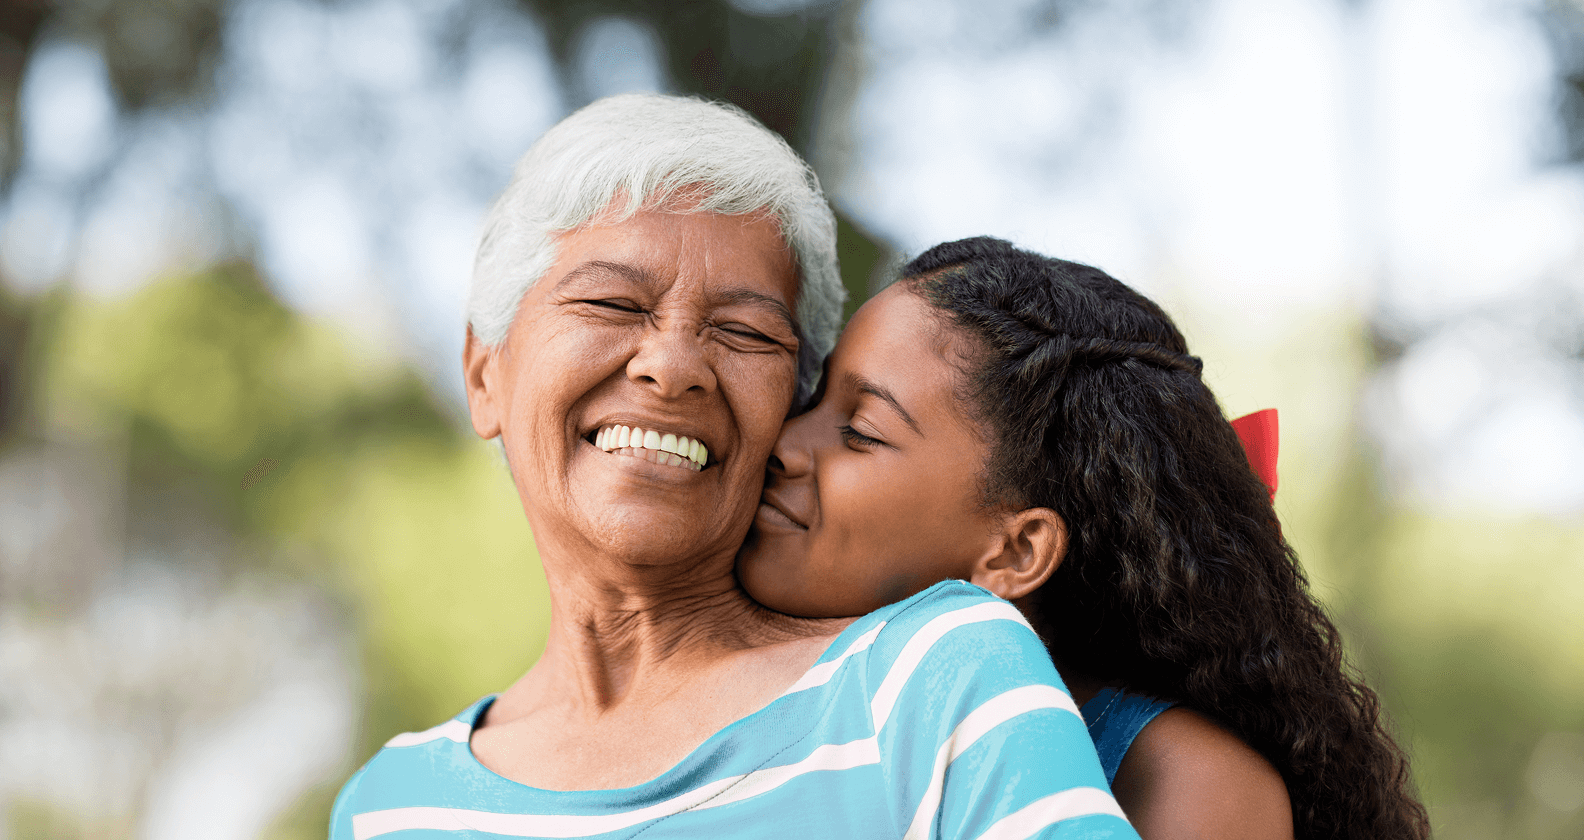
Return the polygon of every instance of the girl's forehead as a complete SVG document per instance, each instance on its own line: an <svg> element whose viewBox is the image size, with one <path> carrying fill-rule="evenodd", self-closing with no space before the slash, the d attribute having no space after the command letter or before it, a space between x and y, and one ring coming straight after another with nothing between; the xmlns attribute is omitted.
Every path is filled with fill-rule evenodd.
<svg viewBox="0 0 1584 840"><path fill-rule="evenodd" d="M850 385L856 382L880 385L890 392L923 424L929 418L937 428L949 422L980 437L970 407L961 402L962 389L958 387L967 365L967 339L945 316L904 283L888 287L862 306L840 339L828 374L834 378L833 384Z"/></svg>
<svg viewBox="0 0 1584 840"><path fill-rule="evenodd" d="M951 322L948 316L930 304L907 283L899 282L887 287L859 308L842 334L837 349L845 351L842 361L848 364L879 361L875 357L884 354L902 357L909 369L945 367L954 375L960 368L971 345L967 336Z"/></svg>

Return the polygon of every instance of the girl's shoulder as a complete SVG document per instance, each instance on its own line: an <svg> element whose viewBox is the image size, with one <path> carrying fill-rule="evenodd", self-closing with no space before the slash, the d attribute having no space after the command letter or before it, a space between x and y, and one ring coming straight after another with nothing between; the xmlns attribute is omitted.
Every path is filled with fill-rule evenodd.
<svg viewBox="0 0 1584 840"><path fill-rule="evenodd" d="M1116 798L1141 834L1147 837L1211 836L1233 838L1292 838L1293 832L1291 805L1286 787L1277 769L1251 746L1208 717L1187 707L1175 706L1158 714L1144 727L1122 759L1112 786Z"/></svg>

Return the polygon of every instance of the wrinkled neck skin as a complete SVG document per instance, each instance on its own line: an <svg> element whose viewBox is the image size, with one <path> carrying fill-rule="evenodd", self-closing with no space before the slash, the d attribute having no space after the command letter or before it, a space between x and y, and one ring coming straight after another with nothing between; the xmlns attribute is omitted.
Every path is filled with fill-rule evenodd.
<svg viewBox="0 0 1584 840"><path fill-rule="evenodd" d="M551 594L552 618L544 653L531 670L500 699L510 711L570 703L583 715L596 716L629 702L651 703L677 692L690 679L714 667L753 658L755 650L833 637L853 619L805 619L772 612L751 600L734 576L736 546L704 556L657 562L652 558L619 556L575 536L570 540L540 540L541 557Z"/></svg>

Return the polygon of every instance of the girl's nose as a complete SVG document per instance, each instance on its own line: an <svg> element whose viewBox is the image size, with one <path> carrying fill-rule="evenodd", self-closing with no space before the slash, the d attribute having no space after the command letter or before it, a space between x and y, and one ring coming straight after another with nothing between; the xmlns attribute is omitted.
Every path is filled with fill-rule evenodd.
<svg viewBox="0 0 1584 840"><path fill-rule="evenodd" d="M771 454L769 467L773 474L790 479L810 474L819 448L839 439L834 422L816 408L785 421Z"/></svg>

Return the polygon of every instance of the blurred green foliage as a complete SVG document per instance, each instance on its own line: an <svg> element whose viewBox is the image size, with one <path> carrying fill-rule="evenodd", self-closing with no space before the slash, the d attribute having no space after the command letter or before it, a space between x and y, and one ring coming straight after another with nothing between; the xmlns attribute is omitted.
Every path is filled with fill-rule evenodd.
<svg viewBox="0 0 1584 840"><path fill-rule="evenodd" d="M1238 323L1239 313L1205 302L1181 300L1166 303L1207 363L1205 374L1230 417L1275 405L1281 414L1280 486L1275 503L1287 537L1300 554L1315 590L1338 620L1353 664L1377 691L1411 759L1414 776L1431 815L1435 836L1444 840L1507 838L1566 840L1584 834L1584 738L1552 752L1540 748L1555 736L1584 732L1584 559L1584 521L1511 516L1488 511L1426 512L1385 491L1383 466L1359 427L1360 399L1375 362L1363 319L1345 311L1321 316L1275 336L1260 338ZM1579 803L1568 808L1569 797L1555 791L1576 791Z"/></svg>
<svg viewBox="0 0 1584 840"><path fill-rule="evenodd" d="M340 603L361 648L366 694L362 735L346 773L394 732L426 728L522 674L542 647L549 607L535 552L508 475L491 448L460 427L412 370L360 345L332 325L303 318L281 305L246 263L154 283L125 300L95 300L58 289L34 300L14 300L0 284L0 449L34 438L71 441L124 466L131 527L155 527L174 510L196 512L228 535L236 568L265 567L321 587ZM1413 753L1415 773L1441 838L1582 838L1584 779L1584 523L1536 518L1510 519L1480 511L1434 516L1398 506L1379 485L1381 469L1357 422L1358 397L1373 366L1364 324L1352 314L1336 314L1274 339L1250 339L1245 324L1221 322L1172 301L1231 416L1275 404L1283 414L1282 486L1277 503L1285 528ZM570 64L576 33L597 16L625 13L656 26L676 89L733 100L807 150L833 40L857 3L816 4L799 14L753 16L722 0L681 4L658 0L518 0L542 21L570 103L584 96ZM154 3L11 3L0 10L0 185L7 183L19 158L16 97L26 57L48 34L99 45L123 108L201 103L211 93L225 0L172 0ZM38 802L13 803L0 834L23 838L131 835L133 826L84 826ZM883 244L842 218L839 242L853 308L867 296L875 268L892 259ZM320 837L338 781L316 788L275 826L276 837ZM1573 136L1581 134L1576 79L1580 50L1570 49L1562 117Z"/></svg>
<svg viewBox="0 0 1584 840"><path fill-rule="evenodd" d="M58 291L30 306L25 431L75 443L124 460L129 503L152 509L129 516L131 522L159 520L159 509L197 511L230 536L233 566L264 566L323 587L342 605L363 651L367 697L358 763L394 732L426 728L521 675L542 650L550 605L537 557L509 475L494 450L457 426L410 369L359 351L332 326L302 318L278 303L247 265L234 264L152 284L124 301L99 301ZM310 824L321 837L332 791L317 791L306 811L282 823L287 836ZM18 818L51 836L63 830L34 808Z"/></svg>

